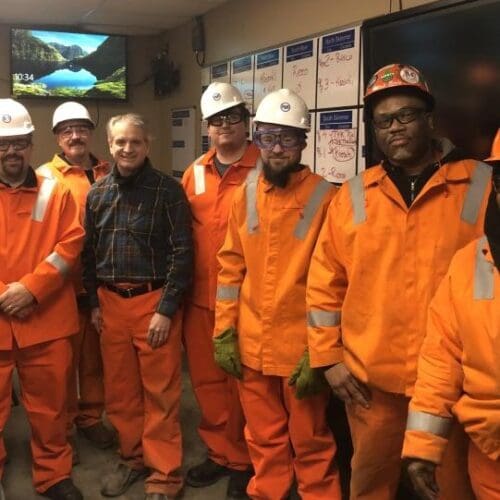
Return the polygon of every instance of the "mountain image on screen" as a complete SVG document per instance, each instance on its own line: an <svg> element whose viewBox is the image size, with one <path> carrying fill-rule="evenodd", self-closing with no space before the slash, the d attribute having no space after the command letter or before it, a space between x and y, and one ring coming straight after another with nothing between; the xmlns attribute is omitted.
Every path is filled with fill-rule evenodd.
<svg viewBox="0 0 500 500"><path fill-rule="evenodd" d="M11 56L12 92L15 97L26 96L49 96L82 98L126 99L126 54L125 37L80 33L72 33L18 29L12 29L12 52Z"/></svg>

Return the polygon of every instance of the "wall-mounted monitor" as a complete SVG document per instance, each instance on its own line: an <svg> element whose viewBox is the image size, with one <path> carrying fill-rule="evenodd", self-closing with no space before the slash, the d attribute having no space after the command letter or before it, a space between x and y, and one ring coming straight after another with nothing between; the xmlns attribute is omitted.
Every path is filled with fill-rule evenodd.
<svg viewBox="0 0 500 500"><path fill-rule="evenodd" d="M127 56L125 36L77 32L71 32L18 28L11 28L11 93L13 97L55 97L62 98L127 100Z"/></svg>

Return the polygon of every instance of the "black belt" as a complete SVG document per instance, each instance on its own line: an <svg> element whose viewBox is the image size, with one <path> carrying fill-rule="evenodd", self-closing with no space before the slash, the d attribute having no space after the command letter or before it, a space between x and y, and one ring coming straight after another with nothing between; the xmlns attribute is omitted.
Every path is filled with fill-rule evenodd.
<svg viewBox="0 0 500 500"><path fill-rule="evenodd" d="M125 298L130 298L150 292L158 289L163 287L165 283L163 280L157 280L134 287L124 288L118 287L110 283L101 283L104 287L113 292Z"/></svg>

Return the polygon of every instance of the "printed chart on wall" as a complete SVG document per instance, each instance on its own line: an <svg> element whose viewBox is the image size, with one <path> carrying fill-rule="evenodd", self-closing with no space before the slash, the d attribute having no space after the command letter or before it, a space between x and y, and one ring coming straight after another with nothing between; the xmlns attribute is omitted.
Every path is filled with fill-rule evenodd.
<svg viewBox="0 0 500 500"><path fill-rule="evenodd" d="M281 88L282 86L282 54L283 52L282 47L262 52L256 54L255 66L254 89L254 105L256 110L265 95Z"/></svg>
<svg viewBox="0 0 500 500"><path fill-rule="evenodd" d="M235 86L239 90L243 97L250 113L253 113L253 102L254 92L253 87L254 55L249 55L233 60L231 64L231 84Z"/></svg>
<svg viewBox="0 0 500 500"><path fill-rule="evenodd" d="M192 163L195 158L195 108L180 108L171 110L171 126L172 148L172 172L174 177L181 177L185 169Z"/></svg>
<svg viewBox="0 0 500 500"><path fill-rule="evenodd" d="M312 112L310 115L311 130L307 134L307 144L306 148L302 152L301 163L310 167L311 171L315 171L315 131L316 113Z"/></svg>
<svg viewBox="0 0 500 500"><path fill-rule="evenodd" d="M285 57L283 75L283 87L291 89L303 98L309 109L315 108L316 96L316 80L317 50L318 38L307 40L292 44L285 47Z"/></svg>
<svg viewBox="0 0 500 500"><path fill-rule="evenodd" d="M319 43L317 87L317 109L358 105L358 98L360 43L360 26L322 36Z"/></svg>
<svg viewBox="0 0 500 500"><path fill-rule="evenodd" d="M356 108L343 110L318 112L316 116L316 141L315 150L316 154L315 171L326 178L329 182L342 183L352 177L356 174L357 151L358 150L357 139L358 110Z"/></svg>
<svg viewBox="0 0 500 500"><path fill-rule="evenodd" d="M223 62L225 63L221 63L211 66L211 82L220 82L229 83L230 81L229 66L228 62Z"/></svg>

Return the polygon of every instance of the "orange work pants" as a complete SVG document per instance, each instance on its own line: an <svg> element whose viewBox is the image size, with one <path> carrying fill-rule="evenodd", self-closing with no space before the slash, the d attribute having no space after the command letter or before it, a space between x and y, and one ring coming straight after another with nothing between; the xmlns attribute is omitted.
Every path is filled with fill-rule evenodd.
<svg viewBox="0 0 500 500"><path fill-rule="evenodd" d="M183 325L183 340L188 362L189 370L195 396L200 407L201 419L198 429L199 434L208 449L208 455L214 462L232 469L241 470L248 469L251 463L244 435L245 420L240 402L236 380L220 369L215 363L212 338L214 329L214 311L188 303L185 307Z"/></svg>
<svg viewBox="0 0 500 500"><path fill-rule="evenodd" d="M73 369L70 373L68 396L68 434L72 433L74 423L77 427L86 428L96 424L101 421L104 405L104 396L103 373L99 336L92 324L90 318L90 309L79 309L79 324L80 328L78 334L71 337L73 353Z"/></svg>
<svg viewBox="0 0 500 500"><path fill-rule="evenodd" d="M238 382L241 400L247 423L245 430L248 446L255 473L248 486L247 493L254 500L281 500L287 498L295 476L298 487L298 492L302 500L335 500L341 498L339 474L334 459L336 451L336 444L326 421L326 408L329 394L325 393L300 400L296 399L293 388L288 385L288 379L276 376L268 376L244 366L242 380Z"/></svg>
<svg viewBox="0 0 500 500"><path fill-rule="evenodd" d="M182 448L179 410L181 391L181 348L180 313L173 318L167 343L153 350L147 342L148 328L161 296L162 290L156 290L131 298L124 298L113 292L100 287L98 292L103 322L101 336L101 345L104 368L105 406L108 417L118 432L121 459L131 468L138 469L147 466L151 472L145 483L146 493L162 493L173 497L182 489L182 477L180 473L182 458Z"/></svg>
<svg viewBox="0 0 500 500"><path fill-rule="evenodd" d="M10 413L11 403L13 369L17 369L21 391L21 401L26 411L31 430L32 475L35 488L40 494L61 480L70 477L72 465L72 452L66 437L67 410L66 403L67 391L62 389L67 387L71 361L71 345L69 337L52 341L20 349L14 341L13 350L0 352L0 477L2 476L6 458L3 436L4 429Z"/></svg>
<svg viewBox="0 0 500 500"><path fill-rule="evenodd" d="M471 479L473 489L476 496L477 500L500 500L500 460L491 460L488 456L484 454L470 441L469 448L469 472Z"/></svg>
<svg viewBox="0 0 500 500"><path fill-rule="evenodd" d="M372 398L369 409L365 409L359 405L350 405L346 407L353 443L354 452L351 464L352 470L350 489L350 500L394 500L400 478L402 465L401 456L408 410L409 398L401 394L388 393L371 388ZM437 470L437 477L441 500L474 500L467 472L467 438L460 426L456 424L453 429L443 462Z"/></svg>

